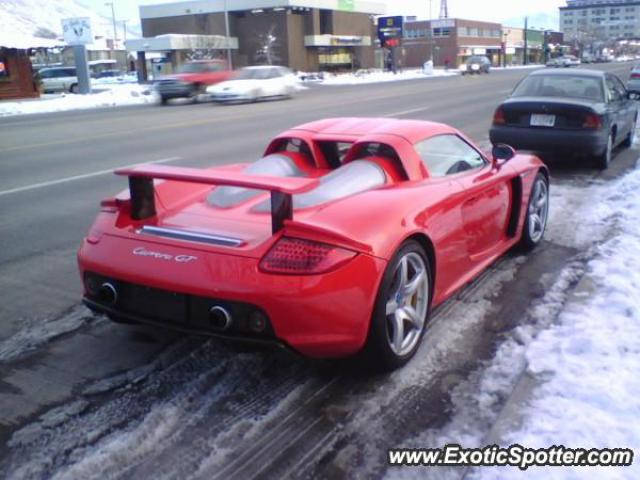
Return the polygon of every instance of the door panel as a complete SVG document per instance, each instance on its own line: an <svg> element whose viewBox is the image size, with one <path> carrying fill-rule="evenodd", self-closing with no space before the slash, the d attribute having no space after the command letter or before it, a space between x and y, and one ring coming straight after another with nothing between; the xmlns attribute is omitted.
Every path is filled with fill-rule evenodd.
<svg viewBox="0 0 640 480"><path fill-rule="evenodd" d="M480 172L463 175L457 179L461 183L464 198L461 208L461 212L470 260L473 265L493 254L494 250L505 241L509 217L509 211L512 199L511 185L509 180L508 169L497 170L489 166Z"/></svg>

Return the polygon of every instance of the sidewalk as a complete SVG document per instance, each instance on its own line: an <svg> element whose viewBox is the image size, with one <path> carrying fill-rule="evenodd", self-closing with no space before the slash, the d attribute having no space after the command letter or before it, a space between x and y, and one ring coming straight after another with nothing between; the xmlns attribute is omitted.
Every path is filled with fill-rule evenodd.
<svg viewBox="0 0 640 480"><path fill-rule="evenodd" d="M150 85L126 84L103 84L93 85L93 93L85 95L65 93L57 94L45 94L35 99L0 101L0 117L19 115L45 113L106 107L112 107L156 103L160 101Z"/></svg>

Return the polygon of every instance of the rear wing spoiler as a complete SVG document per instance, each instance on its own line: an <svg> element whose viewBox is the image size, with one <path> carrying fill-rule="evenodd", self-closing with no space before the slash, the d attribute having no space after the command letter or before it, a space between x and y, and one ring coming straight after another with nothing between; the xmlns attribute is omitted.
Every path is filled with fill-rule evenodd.
<svg viewBox="0 0 640 480"><path fill-rule="evenodd" d="M284 221L293 219L293 194L303 193L316 187L319 183L318 178L255 176L233 171L181 167L161 165L146 164L129 168L116 169L115 174L128 177L131 202L131 217L135 220L142 220L156 215L155 200L154 179L223 186L231 186L269 191L271 195L271 209L272 233L276 233L284 228Z"/></svg>

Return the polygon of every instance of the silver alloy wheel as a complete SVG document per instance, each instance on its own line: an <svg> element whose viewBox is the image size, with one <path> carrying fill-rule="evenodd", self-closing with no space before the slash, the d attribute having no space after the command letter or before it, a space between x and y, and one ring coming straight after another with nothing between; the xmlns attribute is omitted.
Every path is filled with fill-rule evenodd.
<svg viewBox="0 0 640 480"><path fill-rule="evenodd" d="M528 213L529 219L528 225L530 238L533 243L538 243L542 237L544 233L548 216L549 200L548 186L544 179L541 177L536 179L532 192L529 204L529 209Z"/></svg>
<svg viewBox="0 0 640 480"><path fill-rule="evenodd" d="M392 351L398 356L404 356L412 351L421 337L425 321L429 300L429 278L427 272L427 268L423 259L420 255L414 252L410 252L403 256L400 260L393 275L393 279L389 297L386 304L386 321L387 341Z"/></svg>

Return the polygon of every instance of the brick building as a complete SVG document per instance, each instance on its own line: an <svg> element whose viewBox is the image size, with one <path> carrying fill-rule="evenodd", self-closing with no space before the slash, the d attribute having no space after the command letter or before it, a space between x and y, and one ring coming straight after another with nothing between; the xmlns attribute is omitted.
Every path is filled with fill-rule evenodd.
<svg viewBox="0 0 640 480"><path fill-rule="evenodd" d="M472 55L486 55L495 66L500 62L502 51L502 25L497 23L458 19L441 19L439 20L431 20L406 22L404 26L403 53L403 64L408 67L418 67L423 65L426 60L433 59L435 66L443 66L448 59L449 67L455 67L459 65Z"/></svg>
<svg viewBox="0 0 640 480"><path fill-rule="evenodd" d="M156 5L140 6L143 40L136 45L149 45L148 52L153 48L154 38L171 34L194 36L223 36L232 51L234 67L269 62L288 66L294 69L306 71L349 69L374 66L376 33L373 16L385 13L385 4L377 2L354 0L236 0L232 1L216 0L198 0ZM228 37L225 23L225 4L229 23Z"/></svg>

